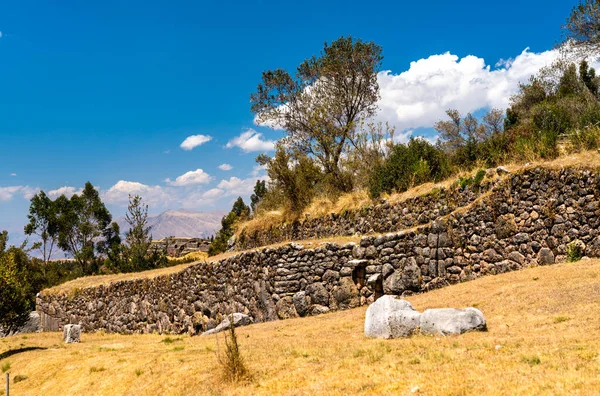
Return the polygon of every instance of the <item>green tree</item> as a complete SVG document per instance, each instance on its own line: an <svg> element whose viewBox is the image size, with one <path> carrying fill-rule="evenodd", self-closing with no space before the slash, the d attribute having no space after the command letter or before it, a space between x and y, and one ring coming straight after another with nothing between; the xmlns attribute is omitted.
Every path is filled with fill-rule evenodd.
<svg viewBox="0 0 600 396"><path fill-rule="evenodd" d="M265 155L261 155L257 157L257 162L262 165L266 165L268 174L272 182L272 189L281 191L287 202L288 210L292 213L300 213L310 202L315 194L315 187L318 182L322 180L322 174L321 170L312 158L297 151L292 153L286 149L283 143L279 142L276 146L276 151L275 156L271 158Z"/></svg>
<svg viewBox="0 0 600 396"><path fill-rule="evenodd" d="M57 198L56 203L60 211L59 220L59 233L58 246L65 251L72 254L81 267L84 274L91 274L97 270L97 263L95 259L96 243L111 225L112 216L101 200L98 192L91 183L87 181L81 195L75 194L69 199L63 196Z"/></svg>
<svg viewBox="0 0 600 396"><path fill-rule="evenodd" d="M374 115L379 94L377 79L383 57L381 47L371 42L367 43L347 37L341 37L330 44L325 43L321 56L314 56L299 65L294 76L282 69L266 71L262 75L262 82L251 96L251 108L260 122L285 129L287 136L283 139L286 151L299 152L314 158L322 169L329 183L340 191L348 191L352 189L351 180L340 166L340 160L352 142L357 120Z"/></svg>
<svg viewBox="0 0 600 396"><path fill-rule="evenodd" d="M251 196L250 198L251 202L250 206L252 210L253 213L257 213L256 212L258 205L267 193L266 181L262 180L257 180L255 185L254 188L254 192Z"/></svg>
<svg viewBox="0 0 600 396"><path fill-rule="evenodd" d="M3 231L0 235L0 326L5 334L15 330L24 324L28 318L29 313L33 307L33 292L29 281L28 268L28 258L26 253L20 248L13 246L7 249L8 237L7 231Z"/></svg>
<svg viewBox="0 0 600 396"><path fill-rule="evenodd" d="M222 218L221 223L222 227L217 233L209 248L209 255L215 255L226 251L228 247L228 242L234 233L234 226L236 222L247 219L250 213L250 208L246 205L241 197L239 197L234 203L231 211L227 215Z"/></svg>
<svg viewBox="0 0 600 396"><path fill-rule="evenodd" d="M571 15L567 18L567 22L564 28L566 35L565 40L568 44L572 45L586 53L596 53L600 47L600 0L584 0L572 9Z"/></svg>
<svg viewBox="0 0 600 396"><path fill-rule="evenodd" d="M126 232L126 241L127 245L125 249L125 255L128 262L128 266L134 271L144 270L153 267L153 263L150 262L149 251L152 239L150 232L152 227L148 225L148 205L144 203L139 195L129 197L128 211L125 218L130 227L129 231Z"/></svg>
<svg viewBox="0 0 600 396"><path fill-rule="evenodd" d="M28 217L29 222L24 228L25 235L37 235L42 241L34 246L39 247L45 264L47 264L52 255L53 250L58 240L59 224L57 214L57 209L55 203L46 195L42 190L31 198Z"/></svg>

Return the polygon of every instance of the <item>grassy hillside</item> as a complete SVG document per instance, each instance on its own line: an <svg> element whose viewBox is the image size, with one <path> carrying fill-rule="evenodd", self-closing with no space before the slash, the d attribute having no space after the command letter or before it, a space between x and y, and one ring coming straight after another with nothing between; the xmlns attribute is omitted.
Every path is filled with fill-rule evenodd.
<svg viewBox="0 0 600 396"><path fill-rule="evenodd" d="M116 395L125 394L148 395L205 395L414 394L593 394L600 391L600 260L589 260L519 271L480 279L408 298L416 308L475 306L482 310L488 321L489 332L443 338L416 336L410 339L372 340L363 337L363 324L366 307L314 317L264 323L238 329L241 349L254 378L245 384L224 383L216 355L217 345L215 336L190 338L185 336L84 334L79 345L63 345L59 333L50 333L11 337L0 340L0 368L28 378L11 386L13 395L86 394ZM6 357L8 351L29 347L48 348L19 353Z"/></svg>

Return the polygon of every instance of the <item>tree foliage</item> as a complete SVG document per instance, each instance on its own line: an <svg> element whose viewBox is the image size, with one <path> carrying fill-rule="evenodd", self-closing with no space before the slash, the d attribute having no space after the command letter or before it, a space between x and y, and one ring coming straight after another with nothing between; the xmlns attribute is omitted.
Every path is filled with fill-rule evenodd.
<svg viewBox="0 0 600 396"><path fill-rule="evenodd" d="M571 15L567 18L567 22L564 28L566 35L566 41L569 45L573 45L585 53L597 53L600 48L600 0L584 0L572 9Z"/></svg>
<svg viewBox="0 0 600 396"><path fill-rule="evenodd" d="M221 223L222 228L218 231L209 248L209 255L215 255L226 251L228 247L228 242L234 233L234 225L239 221L247 219L250 214L250 208L246 205L241 197L239 197L234 203L230 212L222 218Z"/></svg>
<svg viewBox="0 0 600 396"><path fill-rule="evenodd" d="M41 191L31 198L28 218L29 222L24 228L25 235L35 235L42 239L40 243L34 246L39 248L45 264L51 258L53 250L58 240L59 228L58 214L57 205L46 195L44 191Z"/></svg>
<svg viewBox="0 0 600 396"><path fill-rule="evenodd" d="M255 93L251 95L251 108L261 123L282 128L287 132L281 148L288 157L299 155L314 159L331 185L342 191L352 190L351 180L340 166L340 160L353 141L357 120L371 116L375 113L379 92L377 76L383 58L381 47L371 42L367 43L348 37L342 37L330 44L325 43L321 56L313 56L299 65L294 76L282 69L263 72L262 80Z"/></svg>
<svg viewBox="0 0 600 396"><path fill-rule="evenodd" d="M81 195L75 194L69 200L64 196L57 198L56 202L60 212L59 220L60 226L58 244L61 249L72 254L75 259L80 265L84 273L88 274L97 271L96 253L97 239L106 234L111 226L112 216L101 200L98 192L91 183L87 181Z"/></svg>
<svg viewBox="0 0 600 396"><path fill-rule="evenodd" d="M11 247L7 249L8 237L8 233L4 230L0 235L0 327L5 333L9 333L23 325L28 318L29 313L33 307L32 297L33 292L27 268L28 262L27 254L21 248Z"/></svg>

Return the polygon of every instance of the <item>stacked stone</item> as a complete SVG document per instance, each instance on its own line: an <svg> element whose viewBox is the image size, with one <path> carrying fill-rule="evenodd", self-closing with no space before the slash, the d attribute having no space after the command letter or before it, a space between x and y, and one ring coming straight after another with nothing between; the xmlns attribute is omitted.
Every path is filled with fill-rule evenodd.
<svg viewBox="0 0 600 396"><path fill-rule="evenodd" d="M567 169L557 170L540 168L514 175L469 207L412 230L362 238L358 244L339 245L328 243L309 249L294 243L279 247L243 252L215 263L197 263L181 272L149 279L130 280L63 294L42 293L37 302L43 324L51 322L46 316L54 318L58 324L81 323L84 331L103 330L122 333L144 333L156 331L162 333L195 333L212 329L233 312L247 314L256 322L317 314L371 303L384 294L405 296L480 277L514 270L533 265L543 265L565 260L568 250L576 246L583 256L600 257L600 214L599 195L600 177L591 171Z"/></svg>

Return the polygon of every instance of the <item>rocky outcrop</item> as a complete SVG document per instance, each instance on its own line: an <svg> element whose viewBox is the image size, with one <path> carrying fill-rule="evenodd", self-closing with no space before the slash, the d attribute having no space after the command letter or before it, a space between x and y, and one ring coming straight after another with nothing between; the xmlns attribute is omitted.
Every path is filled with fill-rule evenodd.
<svg viewBox="0 0 600 396"><path fill-rule="evenodd" d="M85 331L100 330L125 333L140 332L180 333L192 331L201 318L208 328L213 328L232 312L244 313L257 322L318 314L372 303L383 294L405 296L488 275L493 275L530 266L564 261L570 244L576 240L583 256L600 256L600 175L588 170L538 168L513 175L470 206L411 230L361 238L357 243L340 244L326 243L310 248L294 243L278 247L243 252L213 263L197 263L180 272L148 279L129 280L60 294L42 292L37 301L39 311L55 320L58 324L81 323Z"/></svg>

